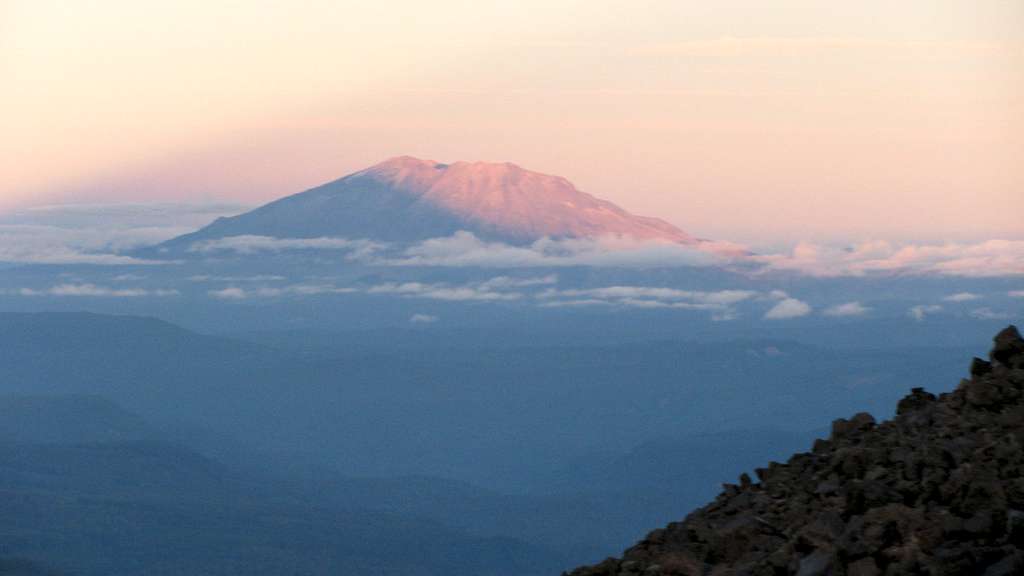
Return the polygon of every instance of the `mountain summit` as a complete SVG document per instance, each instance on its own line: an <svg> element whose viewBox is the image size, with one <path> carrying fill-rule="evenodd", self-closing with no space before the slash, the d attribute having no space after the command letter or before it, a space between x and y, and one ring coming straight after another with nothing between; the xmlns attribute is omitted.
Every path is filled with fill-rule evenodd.
<svg viewBox="0 0 1024 576"><path fill-rule="evenodd" d="M193 242L231 236L250 235L297 238L330 237L363 238L382 241L411 242L450 235L463 229L481 238L524 244L544 237L571 238L613 236L691 244L698 240L661 219L636 216L613 204L578 190L565 178L533 172L510 163L462 162L447 164L402 155L312 189L277 200L252 211L233 217L220 219L194 233L171 240L162 246L184 248Z"/></svg>

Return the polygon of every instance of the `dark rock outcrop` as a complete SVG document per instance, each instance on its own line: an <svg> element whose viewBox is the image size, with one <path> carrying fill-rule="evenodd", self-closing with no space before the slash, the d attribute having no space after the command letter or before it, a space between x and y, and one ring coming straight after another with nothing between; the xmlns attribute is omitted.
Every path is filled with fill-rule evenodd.
<svg viewBox="0 0 1024 576"><path fill-rule="evenodd" d="M899 403L895 419L878 424L867 413L834 422L830 439L816 441L812 450L757 470L758 483L742 477L739 485L728 484L713 503L690 514L685 520L654 531L619 558L572 571L571 576L743 575L872 576L913 574L1006 576L1024 573L1024 340L1013 325L998 334L989 361L973 360L970 380L963 380L955 391L937 397L917 388Z"/></svg>

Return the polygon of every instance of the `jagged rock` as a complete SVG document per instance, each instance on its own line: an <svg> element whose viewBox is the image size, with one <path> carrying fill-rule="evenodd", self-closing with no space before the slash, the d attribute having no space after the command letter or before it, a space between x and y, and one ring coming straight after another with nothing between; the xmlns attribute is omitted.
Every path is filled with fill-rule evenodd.
<svg viewBox="0 0 1024 576"><path fill-rule="evenodd" d="M982 359L975 357L972 361L970 369L970 373L972 377L978 377L989 373L992 369L991 363Z"/></svg>
<svg viewBox="0 0 1024 576"><path fill-rule="evenodd" d="M994 340L994 347L990 355L992 360L1008 367L1024 367L1024 342L1017 328L1011 325L997 334Z"/></svg>
<svg viewBox="0 0 1024 576"><path fill-rule="evenodd" d="M911 393L898 402L897 411L898 415L923 408L936 400L936 397L932 394L927 392L922 388L912 388Z"/></svg>
<svg viewBox="0 0 1024 576"><path fill-rule="evenodd" d="M953 392L936 396L916 387L900 401L895 419L877 424L866 412L833 423L830 439L815 441L812 451L755 470L757 483L744 474L739 485L729 484L713 504L695 511L684 520L655 531L624 554L624 560L610 559L596 566L575 569L571 576L663 575L668 576L776 576L789 575L884 576L908 574L1005 576L1024 573L1024 340L1013 325L997 334L989 361L973 360L970 377Z"/></svg>

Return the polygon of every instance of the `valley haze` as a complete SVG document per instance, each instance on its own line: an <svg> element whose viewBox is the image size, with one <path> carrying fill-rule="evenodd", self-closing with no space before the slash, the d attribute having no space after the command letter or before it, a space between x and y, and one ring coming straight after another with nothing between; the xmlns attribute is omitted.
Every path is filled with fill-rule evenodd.
<svg viewBox="0 0 1024 576"><path fill-rule="evenodd" d="M1024 492L1021 447L1024 293L1024 122L1024 4L992 0L815 2L565 0L281 3L0 0L0 490L0 576L555 576L873 576L1024 573Z"/></svg>

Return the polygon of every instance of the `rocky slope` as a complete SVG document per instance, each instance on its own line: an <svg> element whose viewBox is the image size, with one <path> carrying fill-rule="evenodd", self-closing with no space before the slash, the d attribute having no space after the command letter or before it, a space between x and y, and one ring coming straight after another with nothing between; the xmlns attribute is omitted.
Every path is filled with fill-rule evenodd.
<svg viewBox="0 0 1024 576"><path fill-rule="evenodd" d="M743 575L858 576L917 574L940 575L980 574L988 576L1024 575L1024 340L1013 325L997 334L989 361L974 358L969 377L953 392L936 396L918 388L899 402L895 419L878 424L867 412L833 422L830 439L816 441L811 452L756 470L757 482L743 474L736 485L728 484L713 503L690 514L685 520L654 531L619 558L571 571L571 576Z"/></svg>
<svg viewBox="0 0 1024 576"><path fill-rule="evenodd" d="M161 246L165 252L188 247L199 241L235 236L257 235L284 238L338 237L393 242L412 242L449 235L464 229L483 239L522 243L544 238L578 238L610 236L691 244L699 243L694 237L660 219L634 215L615 205L578 190L566 178L534 172L510 163L460 162L446 164L404 156L391 159L319 187L286 197L246 213L229 218L221 218L197 232L173 239Z"/></svg>

